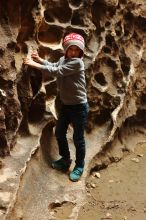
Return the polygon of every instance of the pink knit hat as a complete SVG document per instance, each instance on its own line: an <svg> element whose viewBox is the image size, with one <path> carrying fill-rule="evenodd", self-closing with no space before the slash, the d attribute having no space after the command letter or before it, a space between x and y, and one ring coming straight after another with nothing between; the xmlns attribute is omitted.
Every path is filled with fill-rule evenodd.
<svg viewBox="0 0 146 220"><path fill-rule="evenodd" d="M67 35L66 35L63 41L63 47L66 54L67 50L69 47L74 45L79 47L83 52L84 50L85 45L84 38L80 35L75 33L71 33Z"/></svg>

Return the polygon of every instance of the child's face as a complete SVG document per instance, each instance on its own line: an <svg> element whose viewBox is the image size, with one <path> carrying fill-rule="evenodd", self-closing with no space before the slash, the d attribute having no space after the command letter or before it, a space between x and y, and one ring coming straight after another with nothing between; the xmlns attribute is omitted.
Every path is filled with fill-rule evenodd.
<svg viewBox="0 0 146 220"><path fill-rule="evenodd" d="M81 50L78 46L73 45L69 47L66 53L67 58L79 58L82 51Z"/></svg>

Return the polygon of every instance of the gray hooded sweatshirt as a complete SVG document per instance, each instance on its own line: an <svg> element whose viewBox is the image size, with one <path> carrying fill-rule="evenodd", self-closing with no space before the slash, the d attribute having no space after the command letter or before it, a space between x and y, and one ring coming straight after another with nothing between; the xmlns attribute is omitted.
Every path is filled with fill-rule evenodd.
<svg viewBox="0 0 146 220"><path fill-rule="evenodd" d="M64 56L62 57L61 57L57 63L53 63L46 61L43 63L42 68L41 70L47 72L50 76L57 77L57 85L59 90L60 96L60 98L63 104L68 105L74 105L78 104L85 103L87 102L86 85L84 68L84 64L81 58L66 58L66 60Z"/></svg>

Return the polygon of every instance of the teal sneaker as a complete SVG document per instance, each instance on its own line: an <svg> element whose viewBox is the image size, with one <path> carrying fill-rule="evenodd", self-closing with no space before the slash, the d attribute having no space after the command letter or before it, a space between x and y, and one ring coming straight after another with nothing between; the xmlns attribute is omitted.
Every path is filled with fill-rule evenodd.
<svg viewBox="0 0 146 220"><path fill-rule="evenodd" d="M69 176L70 180L75 182L79 180L83 173L84 169L85 168L83 168L76 166L75 167L72 172L71 172Z"/></svg>
<svg viewBox="0 0 146 220"><path fill-rule="evenodd" d="M72 160L68 159L70 160L66 160L63 158L59 158L61 159L52 162L52 168L53 168L57 170L68 170L71 164Z"/></svg>

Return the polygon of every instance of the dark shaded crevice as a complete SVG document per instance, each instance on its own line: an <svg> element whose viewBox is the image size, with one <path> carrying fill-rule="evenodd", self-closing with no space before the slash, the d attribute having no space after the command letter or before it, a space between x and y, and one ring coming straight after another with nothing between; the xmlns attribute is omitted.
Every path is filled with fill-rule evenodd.
<svg viewBox="0 0 146 220"><path fill-rule="evenodd" d="M49 26L45 24L41 26L39 30L38 36L38 40L44 43L49 44L59 44L62 38L63 32L63 28L61 27L59 27L55 25Z"/></svg>
<svg viewBox="0 0 146 220"><path fill-rule="evenodd" d="M91 8L92 16L93 23L94 23L96 27L96 32L98 36L103 30L104 32L105 27L103 27L100 25L100 21L103 20L104 20L109 23L108 25L110 25L110 24L108 20L112 18L115 15L116 11L116 6L115 8L112 4L112 6L110 6L105 2L107 1L99 0L95 0Z"/></svg>
<svg viewBox="0 0 146 220"><path fill-rule="evenodd" d="M102 106L108 109L110 109L110 111L112 111L119 105L121 100L119 96L113 97L109 94L107 93L106 92L103 96Z"/></svg>
<svg viewBox="0 0 146 220"><path fill-rule="evenodd" d="M29 40L29 38L32 38L34 33L35 23L34 19L32 15L32 11L33 9L38 7L38 0L37 1L33 0L31 2L28 0L24 1L26 2L22 1L21 2L21 15L20 13L21 21L21 27L18 34L17 38L17 42L20 43L24 42L25 41ZM27 6L27 11L26 8L26 4Z"/></svg>
<svg viewBox="0 0 146 220"><path fill-rule="evenodd" d="M115 40L114 36L110 35L112 34L107 34L105 39L106 41L106 46L108 47L115 52L118 53L119 49L119 48Z"/></svg>
<svg viewBox="0 0 146 220"><path fill-rule="evenodd" d="M127 4L127 0L119 0L119 4Z"/></svg>
<svg viewBox="0 0 146 220"><path fill-rule="evenodd" d="M30 80L31 87L32 89L33 97L37 94L41 87L42 81L42 75L41 71L40 71L36 69L33 69L33 68L29 70Z"/></svg>
<svg viewBox="0 0 146 220"><path fill-rule="evenodd" d="M30 82L32 93L32 97L30 105L28 111L28 121L31 122L38 122L43 118L46 108L46 95L45 93L40 91L42 84L42 75L41 71L34 69L30 69Z"/></svg>
<svg viewBox="0 0 146 220"><path fill-rule="evenodd" d="M9 21L8 10L8 5L7 1L3 0L1 1L0 2L0 16L1 26L6 36L10 37L10 38L12 37L12 33L10 27Z"/></svg>
<svg viewBox="0 0 146 220"><path fill-rule="evenodd" d="M102 20L105 15L105 13L107 9L106 4L101 0L98 1L96 0L93 4L91 8L92 16L92 20L96 27L97 34L100 34L101 32L100 20Z"/></svg>
<svg viewBox="0 0 146 220"><path fill-rule="evenodd" d="M82 12L79 10L75 10L73 13L72 17L71 22L72 25L85 26L85 13L83 10Z"/></svg>
<svg viewBox="0 0 146 220"><path fill-rule="evenodd" d="M98 164L93 168L90 170L90 174L88 175L90 175L94 172L96 172L107 168L109 164L105 161L103 163L99 164ZM100 156L102 156L101 152L98 156L100 159ZM89 183L85 184L88 185L88 184Z"/></svg>
<svg viewBox="0 0 146 220"><path fill-rule="evenodd" d="M128 23L132 25L133 25L134 21L134 17L132 13L130 11L126 10L123 17L124 17L124 20Z"/></svg>
<svg viewBox="0 0 146 220"><path fill-rule="evenodd" d="M125 76L127 76L128 75L130 70L131 60L130 58L126 56L125 51L122 49L120 52L119 57L121 64L121 68Z"/></svg>
<svg viewBox="0 0 146 220"><path fill-rule="evenodd" d="M29 107L31 103L32 96L32 92L30 83L29 74L29 68L27 68L23 66L19 77L20 77L17 82L17 88L18 98L21 105L22 118L19 129L19 132L24 135L29 135L30 133L28 125L28 115Z"/></svg>
<svg viewBox="0 0 146 220"><path fill-rule="evenodd" d="M57 1L53 4L47 4L47 6L45 11L44 16L46 20L46 21L51 22L55 20L56 19L61 23L65 23L69 22L69 19L70 21L72 15L72 11L69 7L68 2L67 0L63 0L65 1L57 2ZM44 2L43 3L44 5Z"/></svg>
<svg viewBox="0 0 146 220"><path fill-rule="evenodd" d="M140 31L146 32L146 18L141 16L137 16L139 17L135 20L137 21L135 22L138 28L142 30Z"/></svg>
<svg viewBox="0 0 146 220"><path fill-rule="evenodd" d="M58 202L54 203L56 202L49 204L49 208L50 210L55 209L59 207L62 207L66 204L71 204L73 203L66 201L64 201L60 203Z"/></svg>
<svg viewBox="0 0 146 220"><path fill-rule="evenodd" d="M69 0L69 3L75 7L79 7L81 5L82 1L83 0Z"/></svg>
<svg viewBox="0 0 146 220"><path fill-rule="evenodd" d="M105 86L107 84L104 74L102 72L98 72L100 73L95 74L94 79L95 77L96 82L103 86Z"/></svg>
<svg viewBox="0 0 146 220"><path fill-rule="evenodd" d="M8 144L8 141L7 140L4 131L3 133L1 129L2 134L0 134L0 156L3 157L10 155L10 148Z"/></svg>
<svg viewBox="0 0 146 220"><path fill-rule="evenodd" d="M120 20L116 25L115 30L117 36L120 37L122 34L122 24Z"/></svg>
<svg viewBox="0 0 146 220"><path fill-rule="evenodd" d="M47 22L52 22L53 23L55 19L53 14L51 10L51 12L47 10L45 10L44 13L44 17Z"/></svg>
<svg viewBox="0 0 146 220"><path fill-rule="evenodd" d="M46 90L47 99L48 99L54 96L57 96L57 88L56 81L52 81L52 82L48 84L45 86Z"/></svg>
<svg viewBox="0 0 146 220"><path fill-rule="evenodd" d="M141 99L141 103L143 107L144 103L146 106L146 94L142 94Z"/></svg>
<svg viewBox="0 0 146 220"><path fill-rule="evenodd" d="M29 122L38 122L43 118L46 108L45 99L46 101L46 96L43 92L39 92L35 98L36 99L32 99L31 104L29 108L28 114L28 118Z"/></svg>
<svg viewBox="0 0 146 220"><path fill-rule="evenodd" d="M111 58L107 57L105 61L107 65L115 70L117 69L117 65L116 61L112 60Z"/></svg>
<svg viewBox="0 0 146 220"><path fill-rule="evenodd" d="M128 126L129 124L131 128L132 127L136 124L136 125L144 127L142 126L146 126L146 109L138 109L135 116L128 118L127 120Z"/></svg>
<svg viewBox="0 0 146 220"><path fill-rule="evenodd" d="M111 111L108 109L104 109L102 110L101 110L100 114L96 116L95 117L94 121L96 125L102 125L108 121L110 119L111 115Z"/></svg>
<svg viewBox="0 0 146 220"><path fill-rule="evenodd" d="M111 49L109 47L105 46L103 48L103 52L109 54L111 53Z"/></svg>

